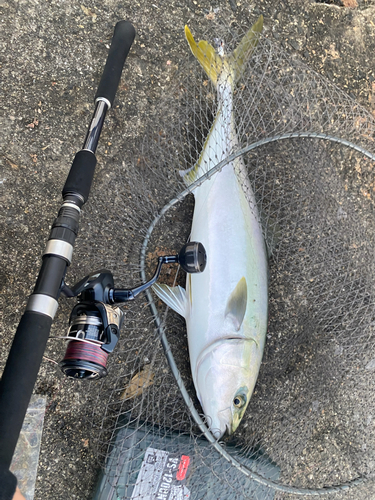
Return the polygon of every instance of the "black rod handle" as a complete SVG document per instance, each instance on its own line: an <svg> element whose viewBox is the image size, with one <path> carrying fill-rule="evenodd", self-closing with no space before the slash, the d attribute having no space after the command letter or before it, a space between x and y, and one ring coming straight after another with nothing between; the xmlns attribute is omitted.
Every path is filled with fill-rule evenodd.
<svg viewBox="0 0 375 500"><path fill-rule="evenodd" d="M128 22L122 21L117 23L108 58L96 97L99 116L94 116L95 127L91 127L95 133L92 149L77 154L63 191L64 202L53 225L44 255L43 262L34 291L29 300L27 308L19 323L0 383L0 468L8 468L10 464L37 376L53 319L56 312L61 285L66 269L70 262L77 232L80 209L88 197L96 161L94 153L107 107L112 104L121 75L123 65L135 36L134 27Z"/></svg>
<svg viewBox="0 0 375 500"><path fill-rule="evenodd" d="M136 34L134 26L129 21L120 21L116 24L107 60L98 88L95 98L95 100L105 99L112 105L120 80L123 67L127 56Z"/></svg>
<svg viewBox="0 0 375 500"><path fill-rule="evenodd" d="M80 150L75 156L69 173L62 191L63 198L71 194L80 196L85 203L87 201L91 187L97 160L95 155L92 151L86 150Z"/></svg>
<svg viewBox="0 0 375 500"><path fill-rule="evenodd" d="M5 468L9 468L29 402L45 348L52 322L52 317L27 310L22 317L16 332L0 384L0 434L1 438L0 455L0 465Z"/></svg>

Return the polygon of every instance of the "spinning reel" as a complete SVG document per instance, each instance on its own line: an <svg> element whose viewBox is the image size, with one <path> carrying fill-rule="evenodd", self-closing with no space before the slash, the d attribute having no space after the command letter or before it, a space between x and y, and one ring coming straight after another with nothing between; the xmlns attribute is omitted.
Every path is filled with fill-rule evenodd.
<svg viewBox="0 0 375 500"><path fill-rule="evenodd" d="M112 273L107 270L101 270L84 278L73 287L63 286L62 291L67 297L78 297L78 302L73 309L70 317L68 334L65 338L69 340L64 358L59 364L62 371L69 377L81 379L98 379L108 375L106 367L108 356L114 349L118 341L124 317L121 308L113 305L133 300L141 293L153 285L158 279L163 264L178 263L186 273L201 273L206 267L206 253L202 244L197 242L189 242L183 246L178 255L159 257L157 267L153 277L146 283L132 289L115 289Z"/></svg>

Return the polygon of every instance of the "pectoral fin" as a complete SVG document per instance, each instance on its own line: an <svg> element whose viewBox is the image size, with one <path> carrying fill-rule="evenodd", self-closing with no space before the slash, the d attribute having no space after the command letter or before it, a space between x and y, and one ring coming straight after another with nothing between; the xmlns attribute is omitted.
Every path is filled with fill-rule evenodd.
<svg viewBox="0 0 375 500"><path fill-rule="evenodd" d="M156 284L151 287L156 294L162 301L176 312L185 318L187 314L188 308L188 302L187 295L185 289L179 286L173 287L163 284Z"/></svg>
<svg viewBox="0 0 375 500"><path fill-rule="evenodd" d="M239 330L243 321L245 315L247 304L247 285L245 277L242 277L231 294L228 300L225 312L225 317L229 317L234 323L235 327L237 331Z"/></svg>

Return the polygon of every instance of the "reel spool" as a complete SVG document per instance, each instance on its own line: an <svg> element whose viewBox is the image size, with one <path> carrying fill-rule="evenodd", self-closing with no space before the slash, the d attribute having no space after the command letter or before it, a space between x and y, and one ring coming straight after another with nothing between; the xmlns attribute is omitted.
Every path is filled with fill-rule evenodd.
<svg viewBox="0 0 375 500"><path fill-rule="evenodd" d="M108 354L101 350L100 346L90 342L90 343L85 344L78 341L70 341L67 348L64 358L59 364L60 367L64 374L69 377L79 379L92 379L105 377L108 373L106 367Z"/></svg>
<svg viewBox="0 0 375 500"><path fill-rule="evenodd" d="M189 242L182 247L178 255L159 257L157 268L151 280L133 289L115 289L113 277L109 270L101 270L84 278L74 286L70 288L64 284L61 291L68 297L78 296L78 304L74 307L70 316L68 334L65 338L69 340L65 355L59 366L66 376L77 379L98 379L106 376L108 372L106 367L109 353L111 353L117 344L124 317L122 310L113 304L130 301L153 285L158 279L163 264L178 263L186 273L199 273L204 271L207 259L205 250L202 244L198 242Z"/></svg>
<svg viewBox="0 0 375 500"><path fill-rule="evenodd" d="M123 320L123 313L118 307L116 308L100 303L87 303L85 304L78 304L73 310L70 319L70 325L67 338L75 339L69 341L65 355L59 365L64 374L69 377L81 379L91 379L102 378L108 374L106 367L108 355L113 349L118 341L119 333Z"/></svg>

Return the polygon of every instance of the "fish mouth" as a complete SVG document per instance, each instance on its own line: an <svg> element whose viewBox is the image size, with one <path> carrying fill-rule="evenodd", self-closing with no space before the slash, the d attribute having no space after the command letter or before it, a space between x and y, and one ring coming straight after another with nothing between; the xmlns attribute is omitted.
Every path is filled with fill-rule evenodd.
<svg viewBox="0 0 375 500"><path fill-rule="evenodd" d="M228 425L225 425L225 427L223 431L221 428L209 426L209 430L216 440L217 441L219 441L224 435L227 431L229 434L229 429Z"/></svg>
<svg viewBox="0 0 375 500"><path fill-rule="evenodd" d="M211 429L210 427L210 431L211 433L218 442L222 437L225 434L226 430L223 433L221 430L217 429Z"/></svg>
<svg viewBox="0 0 375 500"><path fill-rule="evenodd" d="M219 410L215 419L210 416L207 416L207 424L209 424L209 429L211 433L217 441L223 437L225 433L231 434L231 428L230 419L231 411L229 407L223 410ZM228 419L229 416L229 421Z"/></svg>

